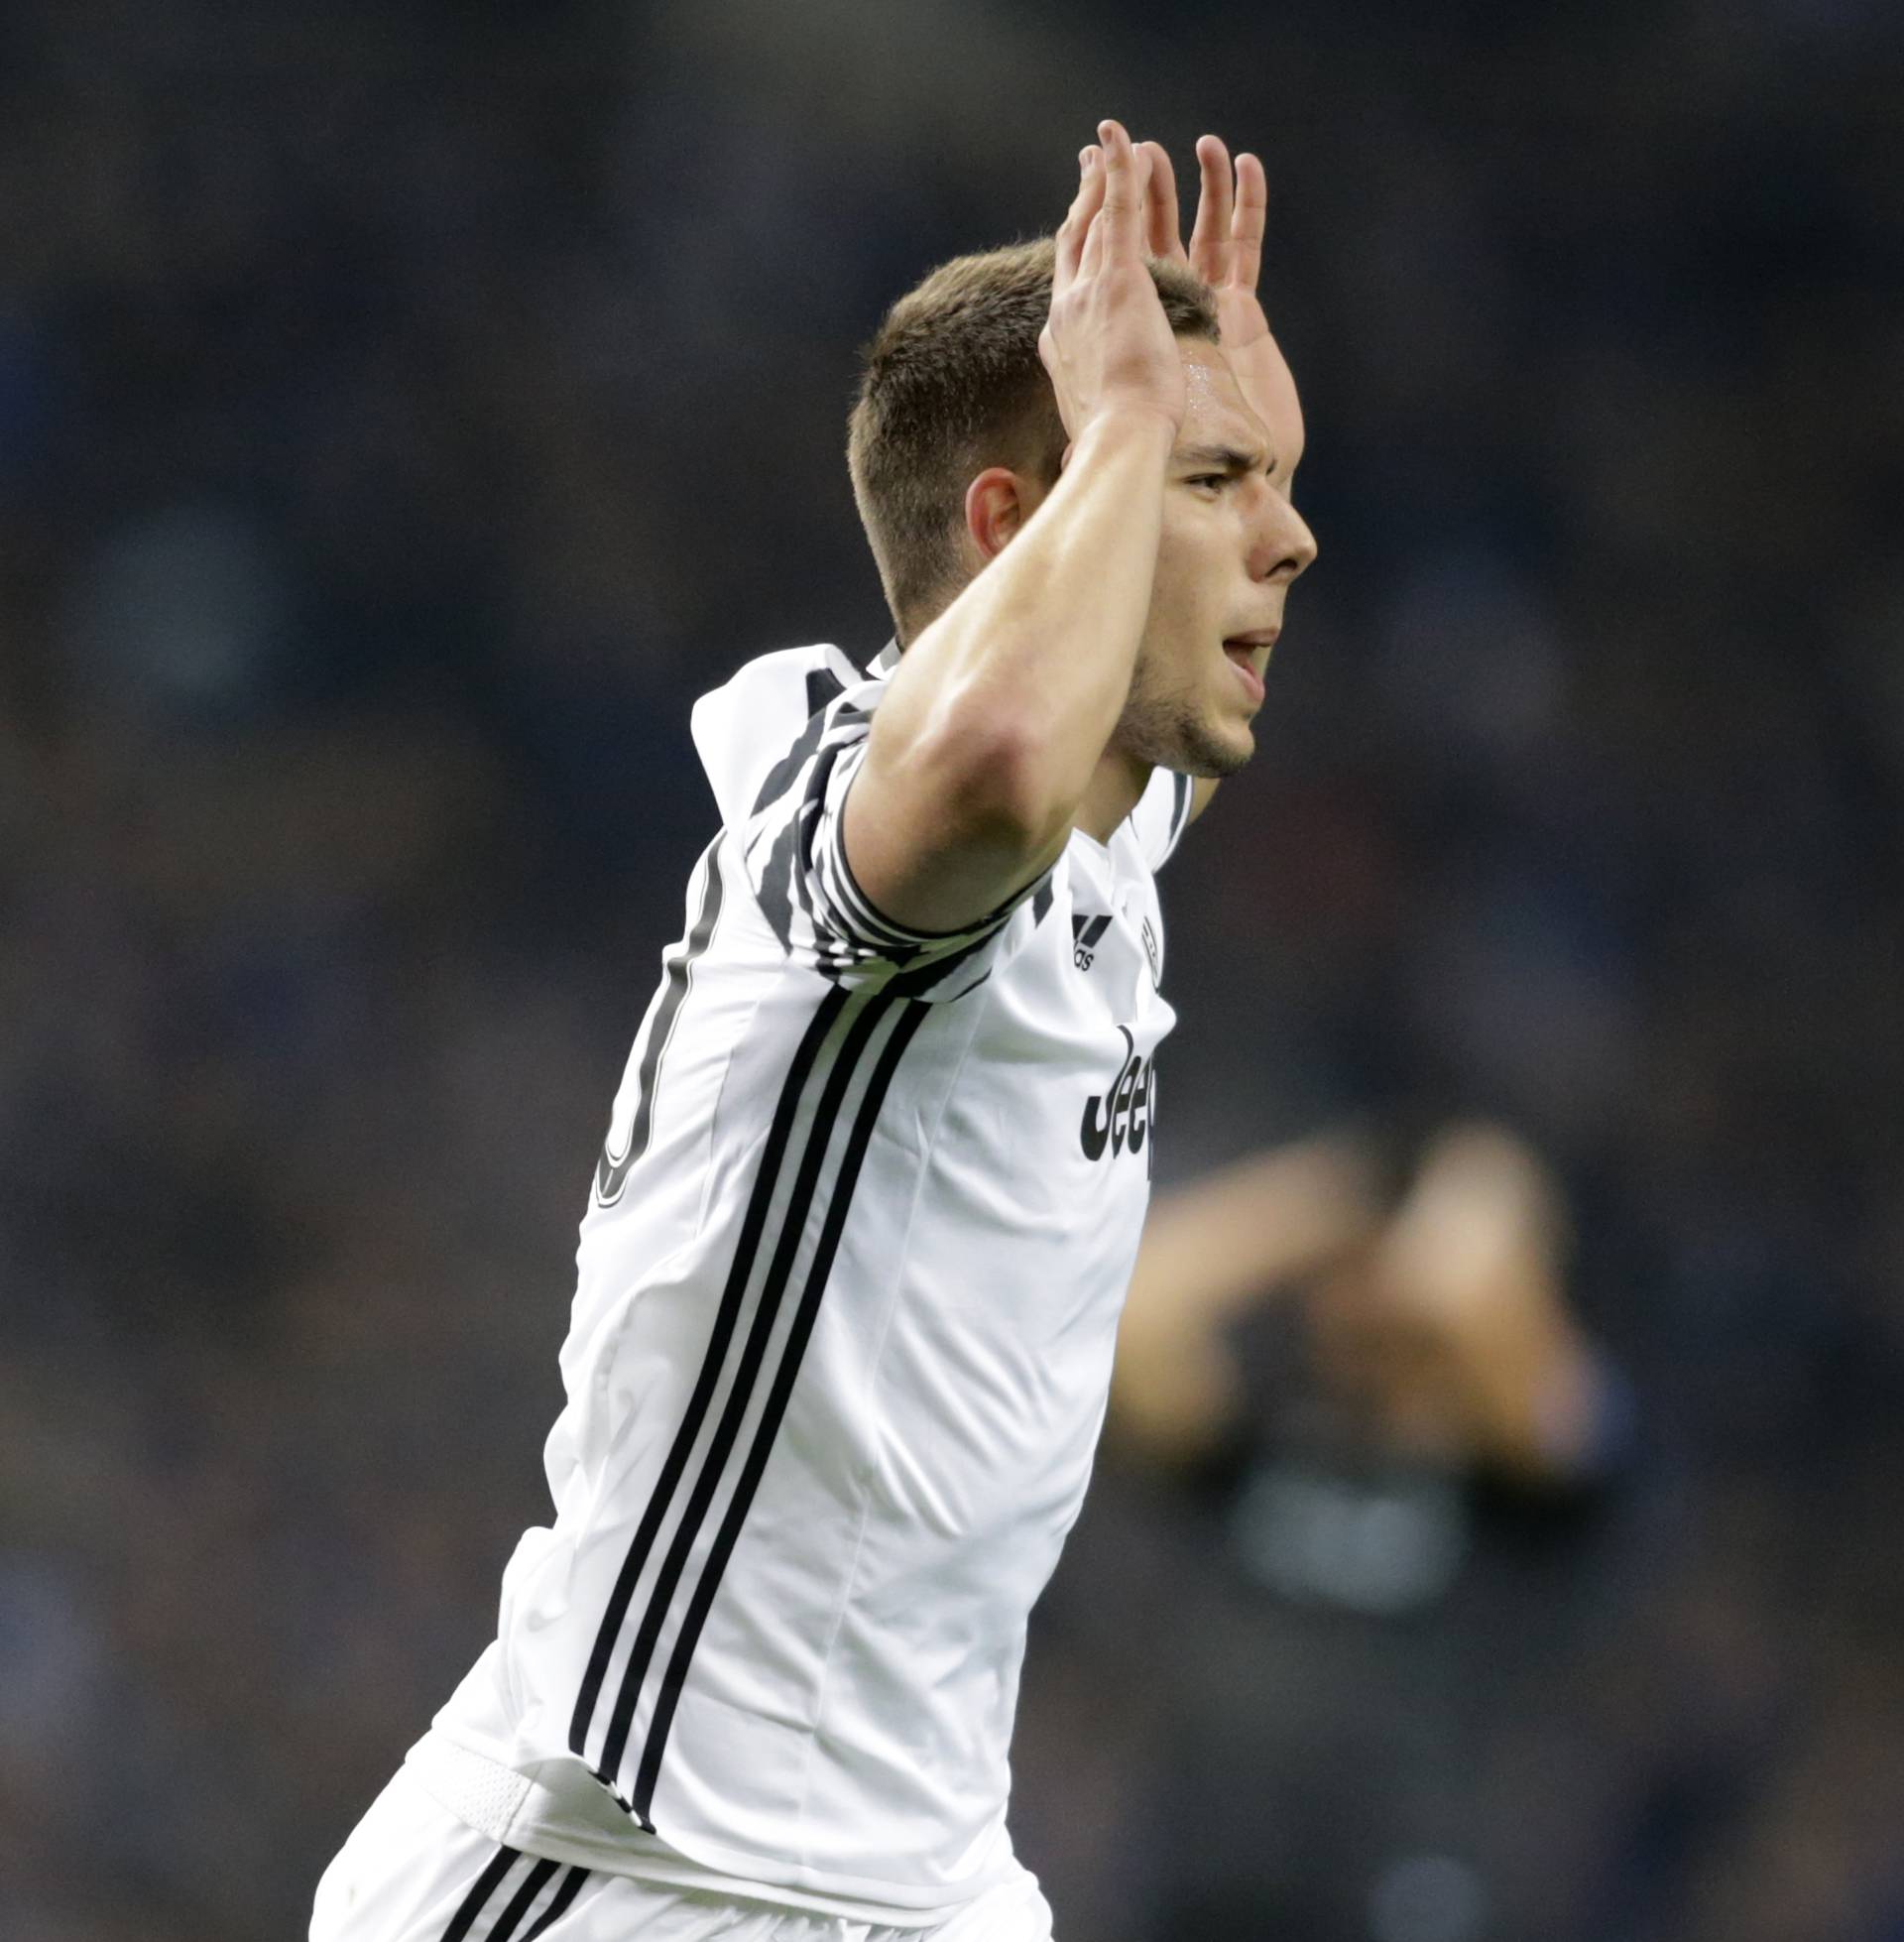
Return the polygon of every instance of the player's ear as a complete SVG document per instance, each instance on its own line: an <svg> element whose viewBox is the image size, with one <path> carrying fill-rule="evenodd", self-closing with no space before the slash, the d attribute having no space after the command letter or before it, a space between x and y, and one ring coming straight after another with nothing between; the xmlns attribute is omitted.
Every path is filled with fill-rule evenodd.
<svg viewBox="0 0 1904 1942"><path fill-rule="evenodd" d="M984 561L990 562L1021 528L1031 509L1024 483L1012 469L995 465L981 472L969 484L965 499L965 523L968 534Z"/></svg>

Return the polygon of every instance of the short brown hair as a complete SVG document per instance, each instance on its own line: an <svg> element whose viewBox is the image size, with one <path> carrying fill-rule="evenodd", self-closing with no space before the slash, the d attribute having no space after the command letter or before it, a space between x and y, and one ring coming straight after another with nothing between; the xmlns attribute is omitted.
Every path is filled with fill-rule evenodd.
<svg viewBox="0 0 1904 1942"><path fill-rule="evenodd" d="M1054 245L1049 237L950 260L892 305L863 355L861 383L849 423L848 457L855 497L902 642L912 619L947 602L962 582L958 542L967 485L986 465L1003 464L1051 484L1058 474L1066 436L1037 345L1051 303ZM1174 332L1219 341L1214 297L1187 268L1153 259L1149 266Z"/></svg>

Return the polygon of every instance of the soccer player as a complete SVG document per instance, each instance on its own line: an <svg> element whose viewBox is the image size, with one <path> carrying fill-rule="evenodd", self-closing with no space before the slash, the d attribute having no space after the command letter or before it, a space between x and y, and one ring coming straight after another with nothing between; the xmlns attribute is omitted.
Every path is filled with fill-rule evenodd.
<svg viewBox="0 0 1904 1942"><path fill-rule="evenodd" d="M1056 239L948 263L892 308L870 349L849 438L854 487L897 628L894 644L864 670L831 646L765 656L696 705L692 728L722 818L687 887L687 924L633 1047L582 1230L561 1413L545 1452L556 1518L525 1535L505 1573L498 1637L332 1864L317 1893L316 1942L608 1942L638 1936L1034 1942L1051 1915L1007 1836L1008 1748L1027 1617L1080 1506L1106 1401L1120 1309L1140 1239L1158 1107L1153 1058L1171 1024L1154 876L1219 780L1246 762L1288 588L1316 551L1289 494L1303 435L1295 390L1255 296L1266 196L1260 164L1202 138L1200 210L1186 251L1167 155L1105 121Z"/></svg>

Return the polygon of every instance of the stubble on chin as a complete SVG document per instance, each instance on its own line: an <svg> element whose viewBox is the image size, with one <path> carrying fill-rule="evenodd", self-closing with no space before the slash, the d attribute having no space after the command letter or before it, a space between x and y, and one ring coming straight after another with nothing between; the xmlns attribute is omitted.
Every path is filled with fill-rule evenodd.
<svg viewBox="0 0 1904 1942"><path fill-rule="evenodd" d="M1133 687L1117 732L1116 745L1140 763L1197 779L1221 780L1239 773L1253 753L1253 737L1246 730L1242 736L1226 735L1187 697L1147 692L1140 680Z"/></svg>

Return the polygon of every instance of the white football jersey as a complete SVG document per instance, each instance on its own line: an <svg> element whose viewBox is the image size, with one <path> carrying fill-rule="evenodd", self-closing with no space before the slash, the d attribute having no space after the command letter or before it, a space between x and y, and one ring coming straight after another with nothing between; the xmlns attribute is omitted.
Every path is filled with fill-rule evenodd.
<svg viewBox="0 0 1904 1942"><path fill-rule="evenodd" d="M1082 1503L1108 1393L1116 1331L1146 1208L1157 1099L1152 1059L1175 1015L1161 996L1162 932L1152 878L1188 820L1190 785L1162 771L1107 845L1078 832L1048 875L969 930L928 936L882 917L855 885L840 843L841 804L861 762L893 651L864 674L835 648L764 656L695 706L692 728L723 821L688 884L686 922L632 1050L580 1236L578 1285L561 1362L567 1400L545 1449L556 1518L525 1534L505 1574L499 1637L413 1756L427 1781L494 1838L544 1857L655 1879L748 1884L788 1902L917 1923L977 1895L1010 1870L1008 1753L1027 1618Z"/></svg>

